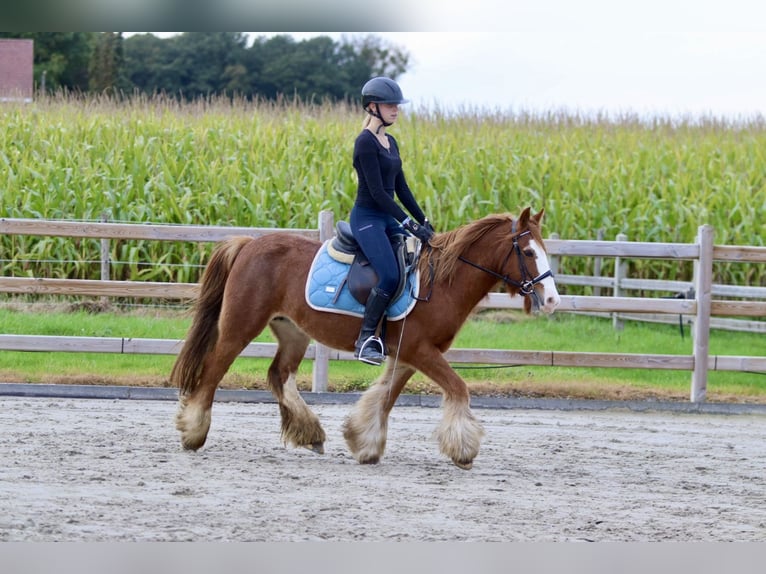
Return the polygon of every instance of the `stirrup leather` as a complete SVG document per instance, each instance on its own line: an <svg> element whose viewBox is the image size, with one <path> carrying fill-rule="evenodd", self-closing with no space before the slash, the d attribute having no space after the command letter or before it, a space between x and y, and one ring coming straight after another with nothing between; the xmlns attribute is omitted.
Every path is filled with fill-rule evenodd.
<svg viewBox="0 0 766 574"><path fill-rule="evenodd" d="M358 360L369 364L376 365L382 364L382 360L385 359L385 355L383 341L378 337L373 335L367 338L362 344L358 351L357 356ZM378 359L377 357L371 358L363 356L366 349L372 345L377 345L377 350L373 346L368 349L376 353L382 358Z"/></svg>

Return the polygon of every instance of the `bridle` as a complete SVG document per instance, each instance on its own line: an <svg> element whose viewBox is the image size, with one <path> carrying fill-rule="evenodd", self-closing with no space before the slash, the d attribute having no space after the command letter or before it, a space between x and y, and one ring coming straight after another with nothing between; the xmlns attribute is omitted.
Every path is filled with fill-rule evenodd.
<svg viewBox="0 0 766 574"><path fill-rule="evenodd" d="M534 287L548 277L553 277L553 272L549 269L533 278L524 262L524 258L519 245L519 239L531 233L530 229L514 235L512 246L499 269L503 270L511 257L515 252L519 263L519 269L521 277L521 281L516 281L510 278L507 274L503 275L466 259L462 255L458 257L459 260L494 277L499 280L518 289L521 295L531 297L535 310L540 308L540 301ZM516 221L514 220L512 224L512 233L516 233Z"/></svg>
<svg viewBox="0 0 766 574"><path fill-rule="evenodd" d="M521 295L530 297L535 310L541 307L539 296L533 287L548 277L554 277L550 269L533 278L524 262L524 258L519 245L519 239L532 233L529 229L516 235L517 221L513 220L511 233L514 234L512 246L504 260L500 270L504 269L512 255L516 253L519 264L521 279L519 283L506 275L502 275L492 270L470 261L462 256L458 256L459 260L494 277L499 280L518 289ZM428 302L432 296L434 277L434 268L429 258L430 275L429 280L430 290L424 298L412 295L417 301ZM422 253L422 244L417 253L412 268L416 267L417 261ZM426 245L426 249L430 250L430 245Z"/></svg>

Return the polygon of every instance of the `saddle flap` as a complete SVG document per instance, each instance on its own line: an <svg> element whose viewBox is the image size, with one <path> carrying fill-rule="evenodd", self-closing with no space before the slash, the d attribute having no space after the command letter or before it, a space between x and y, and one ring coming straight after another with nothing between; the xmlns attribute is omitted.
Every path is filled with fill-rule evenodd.
<svg viewBox="0 0 766 574"><path fill-rule="evenodd" d="M347 285L349 290L354 298L364 305L369 297L371 289L378 284L379 278L376 272L364 255L360 252L355 256L348 273L347 278Z"/></svg>

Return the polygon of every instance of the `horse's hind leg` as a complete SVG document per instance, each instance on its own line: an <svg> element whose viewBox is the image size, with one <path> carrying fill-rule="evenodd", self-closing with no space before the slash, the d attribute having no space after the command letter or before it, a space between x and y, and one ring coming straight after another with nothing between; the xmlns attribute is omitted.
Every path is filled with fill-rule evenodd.
<svg viewBox="0 0 766 574"><path fill-rule="evenodd" d="M282 317L276 317L269 324L279 343L277 352L268 370L268 382L272 391L278 402L280 410L282 437L285 443L308 448L320 454L324 452L325 433L316 414L312 412L299 393L297 387L296 378L298 367L304 356L311 339L291 321Z"/></svg>
<svg viewBox="0 0 766 574"><path fill-rule="evenodd" d="M210 428L212 406L218 385L232 364L253 338L257 336L266 326L268 319L268 311L252 309L248 311L233 303L224 300L223 308L215 326L216 333L212 347L206 351L202 360L198 382L180 396L179 407L176 417L176 427L181 433L182 446L189 450L196 450L204 445Z"/></svg>
<svg viewBox="0 0 766 574"><path fill-rule="evenodd" d="M403 363L395 367L389 362L385 371L381 376L369 389L365 391L355 405L344 423L343 430L344 437L352 454L359 463L366 464L377 464L383 455L387 438L387 424L389 414L400 392L415 370Z"/></svg>

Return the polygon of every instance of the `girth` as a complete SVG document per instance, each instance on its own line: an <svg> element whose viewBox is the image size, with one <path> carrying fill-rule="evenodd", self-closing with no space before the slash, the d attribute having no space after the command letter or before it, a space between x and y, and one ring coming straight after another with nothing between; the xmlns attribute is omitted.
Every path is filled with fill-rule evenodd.
<svg viewBox="0 0 766 574"><path fill-rule="evenodd" d="M354 298L361 304L366 304L371 289L377 285L379 281L378 275L361 249L353 235L349 223L340 220L336 225L336 235L328 247L328 252L333 259L350 265L348 273L338 291L338 295L345 284ZM390 238L399 271L399 281L396 291L392 295L391 301L396 300L403 290L406 283L406 275L407 267L411 262L407 248L406 238L405 234L397 234Z"/></svg>

